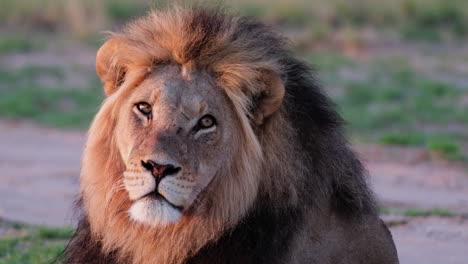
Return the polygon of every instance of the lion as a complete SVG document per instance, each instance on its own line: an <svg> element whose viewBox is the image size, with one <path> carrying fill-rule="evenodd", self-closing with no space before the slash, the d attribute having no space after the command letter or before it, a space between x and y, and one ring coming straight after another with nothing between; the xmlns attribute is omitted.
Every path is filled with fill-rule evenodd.
<svg viewBox="0 0 468 264"><path fill-rule="evenodd" d="M96 71L102 81L106 97L90 128L82 162L80 204L82 213L76 232L60 259L63 263L156 263L163 264L196 263L398 263L397 253L390 233L378 215L375 201L367 183L365 169L351 149L342 131L342 120L329 99L318 85L310 67L292 54L285 38L267 25L250 18L236 16L217 9L175 6L162 10L154 10L130 23L120 33L113 33L98 51L96 59Z"/></svg>

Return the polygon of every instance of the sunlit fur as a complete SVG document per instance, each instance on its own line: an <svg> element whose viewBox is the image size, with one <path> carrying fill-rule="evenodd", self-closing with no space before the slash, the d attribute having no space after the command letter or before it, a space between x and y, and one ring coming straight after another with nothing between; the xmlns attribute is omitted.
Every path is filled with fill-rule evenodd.
<svg viewBox="0 0 468 264"><path fill-rule="evenodd" d="M217 240L247 215L255 215L256 208L273 212L291 212L292 221L289 225L299 229L303 222L293 223L304 215L320 223L326 223L325 217L335 211L352 217L364 214L375 215L373 200L364 180L362 166L350 150L340 131L341 121L326 98L314 83L310 69L290 54L283 39L266 26L248 19L229 16L215 10L173 7L163 11L154 11L130 24L122 33L114 33L111 37L128 43L128 49L114 56L112 65L117 68L125 60L126 70L125 80L114 93L113 86L105 88L110 95L104 102L91 127L84 155L81 179L83 218L76 234L64 256L72 264L75 259L93 262L90 256L106 255L95 263L106 260L127 263L183 263L208 244ZM236 159L210 185L204 194L210 197L209 204L200 205L203 215L184 215L172 225L148 227L132 220L127 216L131 203L121 181L125 165L116 146L115 130L121 99L128 97L154 67L165 64L175 64L187 71L203 70L210 73L229 99L237 118L234 135ZM268 88L262 80L264 72L271 72L282 79L286 88L286 95L280 109L261 124L252 121L258 97ZM293 248L283 246L284 250L292 254Z"/></svg>

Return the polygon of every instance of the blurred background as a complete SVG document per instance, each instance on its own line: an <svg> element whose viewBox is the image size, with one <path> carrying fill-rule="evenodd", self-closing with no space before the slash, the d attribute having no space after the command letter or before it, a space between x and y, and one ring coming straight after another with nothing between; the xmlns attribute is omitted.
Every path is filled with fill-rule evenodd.
<svg viewBox="0 0 468 264"><path fill-rule="evenodd" d="M296 54L318 70L317 77L347 122L346 132L369 170L371 183L379 199L382 217L391 228L399 253L401 263L468 263L468 1L462 0L245 0L227 1L223 4L234 13L256 17L275 27L289 37ZM74 222L72 203L77 194L80 159L86 131L104 96L94 68L95 53L105 39L104 30L118 30L121 25L153 8L164 6L165 1L130 0L0 0L0 263L49 263L64 248Z"/></svg>

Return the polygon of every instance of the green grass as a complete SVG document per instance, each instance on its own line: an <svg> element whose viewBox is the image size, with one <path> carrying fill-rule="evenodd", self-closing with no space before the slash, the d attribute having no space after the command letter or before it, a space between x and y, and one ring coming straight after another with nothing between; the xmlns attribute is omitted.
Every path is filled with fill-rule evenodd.
<svg viewBox="0 0 468 264"><path fill-rule="evenodd" d="M49 66L28 65L22 68L15 70L0 69L0 90L4 86L15 85L23 83L28 83L28 84L37 82L39 77L50 77L60 81L64 81L64 73L61 67Z"/></svg>
<svg viewBox="0 0 468 264"><path fill-rule="evenodd" d="M73 232L72 228L58 228L29 226L20 224L5 222L0 222L1 225L8 228L6 229L13 233L5 237L0 237L0 263L3 264L41 264L52 263L55 259L64 249Z"/></svg>
<svg viewBox="0 0 468 264"><path fill-rule="evenodd" d="M465 88L458 85L433 79L428 76L418 74L400 65L401 70L392 70L388 65L371 65L370 73L368 77L358 81L352 81L342 80L341 83L343 91L335 98L341 113L348 122L351 133L366 133L370 132L378 138L380 142L387 144L410 145L423 145L439 133L445 134L446 125L459 122L459 117L465 116L467 108L458 104L458 98L466 93ZM435 128L436 132L429 132L421 129L425 124Z"/></svg>
<svg viewBox="0 0 468 264"><path fill-rule="evenodd" d="M68 240L71 236L73 230L67 227L56 228L48 227L38 227L37 230L37 234L39 238L44 239L66 240Z"/></svg>
<svg viewBox="0 0 468 264"><path fill-rule="evenodd" d="M384 134L379 138L379 142L383 144L389 145L410 146L414 146L423 145L426 141L425 135L421 133L387 133L389 134Z"/></svg>
<svg viewBox="0 0 468 264"><path fill-rule="evenodd" d="M90 82L90 88L85 89L68 87L63 83L64 75L63 71L59 68L53 67L30 66L14 71L0 70L0 117L5 118L24 118L33 120L46 125L58 127L78 127L83 128L87 126L98 109L98 107L103 98L100 84L96 81ZM46 87L40 84L39 79L46 76L56 79L58 83L62 83L66 87Z"/></svg>
<svg viewBox="0 0 468 264"><path fill-rule="evenodd" d="M351 59L342 55L342 54L335 52L331 52L317 52L308 56L308 62L316 68L321 71L327 72L331 72L335 71L340 68L347 67L351 67L355 65L354 61Z"/></svg>
<svg viewBox="0 0 468 264"><path fill-rule="evenodd" d="M411 208L403 211L402 214L406 216L413 217L423 217L432 216L449 217L453 217L455 214L447 209L435 208L429 210L425 210L419 209Z"/></svg>
<svg viewBox="0 0 468 264"><path fill-rule="evenodd" d="M4 34L0 34L0 54L12 53L15 52L28 52L36 50L40 49L39 48L39 46L31 40L31 39L24 36L10 34L6 34L2 33Z"/></svg>
<svg viewBox="0 0 468 264"><path fill-rule="evenodd" d="M410 39L435 40L441 40L441 30L448 31L456 35L465 35L468 29L466 15L460 8L461 1L456 0L440 2L433 1L433 3L426 6L422 1L410 0L404 3L402 11L403 11L410 23L407 23L403 28L402 33L405 38Z"/></svg>
<svg viewBox="0 0 468 264"><path fill-rule="evenodd" d="M453 139L446 136L436 135L431 135L430 133L422 132L401 132L399 133L386 133L379 137L378 142L387 145L412 146L423 146L430 152L436 155L440 158L452 161L461 161L466 159L465 155L462 151L460 146L462 139Z"/></svg>
<svg viewBox="0 0 468 264"><path fill-rule="evenodd" d="M65 90L57 88L47 88L35 86L22 86L10 91L0 92L0 116L8 118L27 118L50 126L63 127L86 127L90 122L97 111L99 103L102 99L98 92L92 90L88 91L74 90Z"/></svg>
<svg viewBox="0 0 468 264"><path fill-rule="evenodd" d="M441 30L436 30L433 28L424 27L417 25L411 24L407 24L400 29L400 34L403 39L409 41L426 41L437 42L442 40L442 32L439 31Z"/></svg>
<svg viewBox="0 0 468 264"><path fill-rule="evenodd" d="M118 0L106 0L105 4L107 16L116 21L121 22L126 21L141 15L145 13L147 6L142 4L128 1Z"/></svg>
<svg viewBox="0 0 468 264"><path fill-rule="evenodd" d="M440 208L424 209L413 208L401 209L392 208L390 207L380 206L379 209L379 213L383 215L399 215L411 217L426 217L430 216L449 217L453 217L457 215L453 212L447 209Z"/></svg>
<svg viewBox="0 0 468 264"><path fill-rule="evenodd" d="M462 152L461 151L459 144L452 139L448 138L437 138L431 140L427 142L427 148L431 151L436 153L449 160L453 160L455 161L460 160L464 160L465 158Z"/></svg>
<svg viewBox="0 0 468 264"><path fill-rule="evenodd" d="M467 150L462 147L466 139L462 133L468 129L468 122L467 118L468 106L459 103L460 98L468 95L468 86L458 83L438 80L428 75L415 72L405 59L389 57L383 61L376 61L366 65L360 65L354 62L347 62L331 54L329 58L325 57L315 62L330 61L323 74L327 86L338 86L331 94L347 124L346 129L357 142L379 142L383 144L406 146L423 146L443 159L459 161L468 156ZM339 75L339 68L356 69L364 74L344 78ZM327 65L327 63L318 63L320 70L320 65Z"/></svg>

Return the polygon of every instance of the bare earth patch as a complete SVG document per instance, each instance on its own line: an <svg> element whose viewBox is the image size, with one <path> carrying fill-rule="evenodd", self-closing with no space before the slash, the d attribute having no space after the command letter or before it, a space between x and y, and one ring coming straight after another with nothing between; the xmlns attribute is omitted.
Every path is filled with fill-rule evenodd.
<svg viewBox="0 0 468 264"><path fill-rule="evenodd" d="M458 218L423 217L411 220L408 224L395 227L391 230L398 249L401 264L414 263L437 264L443 263L456 264L467 264L468 240L468 221Z"/></svg>
<svg viewBox="0 0 468 264"><path fill-rule="evenodd" d="M0 128L0 180L0 218L19 221L31 224L58 226L68 225L72 224L73 214L72 205L78 190L78 180L80 165L81 153L84 143L84 132L65 132L37 127L28 123L9 121L0 121Z"/></svg>
<svg viewBox="0 0 468 264"><path fill-rule="evenodd" d="M392 225L391 229L399 252L401 263L417 263L434 264L438 263L457 264L467 263L468 241L468 175L466 167L441 161L434 161L424 150L370 145L356 147L370 172L372 185L383 207L400 208L416 208L422 210L441 208L454 213L453 217L430 216L426 217L410 217L400 216L396 218L384 216L388 223ZM2 120L0 124L0 180L0 218L32 224L56 226L74 225L73 202L79 190L78 183L81 153L84 145L85 133L80 131L63 131L44 128L25 122ZM9 231L0 229L0 237Z"/></svg>
<svg viewBox="0 0 468 264"><path fill-rule="evenodd" d="M371 176L371 182L378 197L384 206L393 207L397 207L416 208L428 210L435 208L442 208L461 215L468 215L468 169L461 164L450 163L442 160L433 160L426 150L415 148L391 147L383 147L375 145L357 146L356 149L365 163Z"/></svg>

